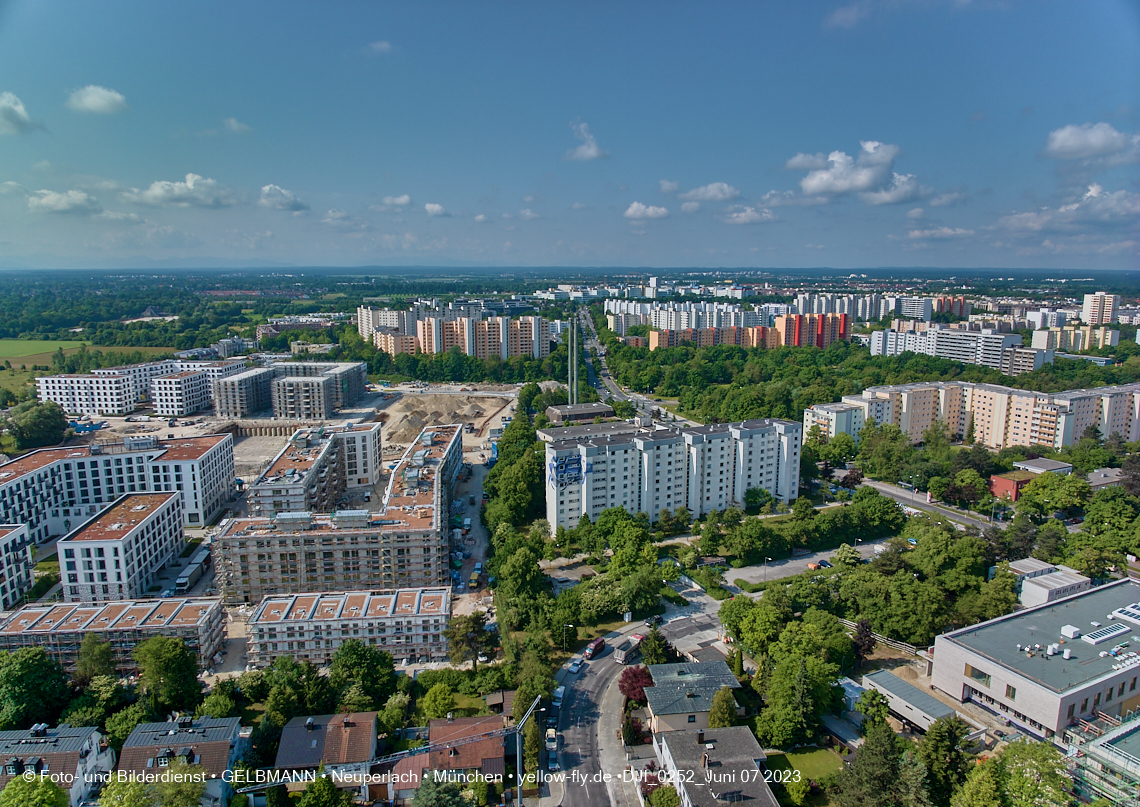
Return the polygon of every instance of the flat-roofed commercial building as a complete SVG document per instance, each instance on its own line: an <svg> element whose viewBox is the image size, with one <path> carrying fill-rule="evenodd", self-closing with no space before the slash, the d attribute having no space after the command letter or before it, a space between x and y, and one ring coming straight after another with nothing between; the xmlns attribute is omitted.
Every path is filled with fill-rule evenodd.
<svg viewBox="0 0 1140 807"><path fill-rule="evenodd" d="M315 515L311 512L278 512L272 517L233 519L215 538L213 545L220 586L228 603L259 603L265 596L309 592L357 590L387 590L448 584L448 518L451 496L462 462L462 427L456 423L425 429L395 465L378 511L338 511L328 515Z"/></svg>
<svg viewBox="0 0 1140 807"><path fill-rule="evenodd" d="M57 542L64 597L68 602L99 602L137 598L146 594L161 569L180 556L185 544L180 495L172 492L133 494L124 496L104 511Z"/></svg>
<svg viewBox="0 0 1140 807"><path fill-rule="evenodd" d="M381 423L372 423L334 427L313 427L297 430L288 443L252 484L247 495L251 514L258 516L271 516L278 513L304 511L329 512L335 509L338 501L347 490L371 487L379 482L381 473Z"/></svg>
<svg viewBox="0 0 1140 807"><path fill-rule="evenodd" d="M208 524L232 494L234 485L233 436L222 434L161 441L152 436L126 437L122 443L96 443L85 446L36 450L0 466L0 522L26 525L31 539L40 544L51 536L69 532L75 525L96 515L105 506L126 494L168 491L178 492L182 500L182 512L188 525Z"/></svg>
<svg viewBox="0 0 1140 807"><path fill-rule="evenodd" d="M932 682L935 687L961 702L971 701L1037 737L1051 739L1080 720L1092 720L1103 714L1116 719L1140 707L1140 657L1130 637L1140 632L1140 582L1122 580L939 636L934 645ZM1025 586L1051 577L1047 574L1022 581Z"/></svg>
<svg viewBox="0 0 1140 807"><path fill-rule="evenodd" d="M33 570L32 543L25 524L0 525L0 608L6 610L16 606L33 586Z"/></svg>
<svg viewBox="0 0 1140 807"><path fill-rule="evenodd" d="M180 637L196 655L200 669L211 667L225 640L225 615L219 598L167 598L94 604L63 603L28 605L7 616L0 624L0 650L12 652L27 647L41 647L69 673L75 673L81 644L87 633L111 644L113 662L118 675L130 675L138 669L132 650L140 643L155 636Z"/></svg>
<svg viewBox="0 0 1140 807"><path fill-rule="evenodd" d="M696 517L731 506L743 506L745 492L750 488L765 489L780 501L789 502L798 496L802 425L791 421L766 419L679 429L640 429L632 433L609 433L545 443L547 518L552 529L576 527L583 514L593 521L606 509L620 506L631 513L646 512L654 522L662 510L675 510L683 505Z"/></svg>
<svg viewBox="0 0 1140 807"><path fill-rule="evenodd" d="M246 417L271 408L272 404L272 383L276 373L272 369L263 367L251 369L214 381L213 390L215 413L218 417Z"/></svg>
<svg viewBox="0 0 1140 807"><path fill-rule="evenodd" d="M249 664L265 668L280 656L309 661L318 666L326 666L343 642L353 639L389 652L397 662L420 663L447 660L447 642L443 635L449 623L451 604L450 587L403 589L387 593L364 592L314 593L266 597L254 610L247 623Z"/></svg>
<svg viewBox="0 0 1140 807"><path fill-rule="evenodd" d="M568 424L589 422L599 418L614 417L615 413L613 407L608 404L600 402L589 403L558 405L548 406L544 413L554 426Z"/></svg>

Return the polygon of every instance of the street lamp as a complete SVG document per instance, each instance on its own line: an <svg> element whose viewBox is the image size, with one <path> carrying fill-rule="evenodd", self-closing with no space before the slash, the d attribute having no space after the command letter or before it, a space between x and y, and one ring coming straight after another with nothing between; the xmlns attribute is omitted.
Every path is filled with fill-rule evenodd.
<svg viewBox="0 0 1140 807"><path fill-rule="evenodd" d="M765 558L764 567L764 580L766 584L767 574L767 562L772 560L772 558L768 557Z"/></svg>
<svg viewBox="0 0 1140 807"><path fill-rule="evenodd" d="M566 628L573 629L576 627L572 624L563 624L563 645L564 653L567 649Z"/></svg>

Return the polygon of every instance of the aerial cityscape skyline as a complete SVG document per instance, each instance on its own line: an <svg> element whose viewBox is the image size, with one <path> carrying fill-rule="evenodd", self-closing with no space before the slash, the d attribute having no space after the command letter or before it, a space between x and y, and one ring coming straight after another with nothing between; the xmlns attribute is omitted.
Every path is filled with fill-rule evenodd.
<svg viewBox="0 0 1140 807"><path fill-rule="evenodd" d="M0 17L0 267L16 268L171 266L396 265L819 267L891 266L1128 269L1136 266L1140 148L1140 11L1119 0L1081 4L896 3L863 1L763 7L736 3L709 8L626 6L591 15L525 6L337 7L197 5L192 12L121 1L110 6L13 3ZM170 42L197 42L185 58L170 59Z"/></svg>

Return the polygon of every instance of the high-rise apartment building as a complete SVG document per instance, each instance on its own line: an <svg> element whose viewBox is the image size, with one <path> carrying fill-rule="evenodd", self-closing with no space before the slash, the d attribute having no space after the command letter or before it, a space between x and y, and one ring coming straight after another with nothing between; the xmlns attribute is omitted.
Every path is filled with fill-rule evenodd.
<svg viewBox="0 0 1140 807"><path fill-rule="evenodd" d="M209 407L212 393L209 375L205 369L188 370L168 375L159 376L152 380L151 401L155 408L156 414L163 417L180 417L203 411Z"/></svg>
<svg viewBox="0 0 1140 807"><path fill-rule="evenodd" d="M780 501L789 502L798 496L802 426L797 422L767 419L681 429L640 430L631 434L607 434L580 440L555 441L546 444L547 479L546 484L547 517L552 529L576 527L583 514L594 520L606 509L620 506L631 513L644 512L655 522L662 510L686 507L695 517L731 506L743 506L745 491L752 487L766 490Z"/></svg>
<svg viewBox="0 0 1140 807"><path fill-rule="evenodd" d="M1085 295L1082 310L1082 324L1087 325L1106 325L1114 322L1121 300L1120 296L1101 291Z"/></svg>
<svg viewBox="0 0 1140 807"><path fill-rule="evenodd" d="M932 327L920 332L900 332L892 329L873 332L871 340L871 356L890 356L910 352L921 353L960 362L990 367L1008 374L1016 374L1036 369L1054 360L1052 351L1023 348L1020 334L999 333L989 329L974 331L941 327Z"/></svg>
<svg viewBox="0 0 1140 807"><path fill-rule="evenodd" d="M492 358L506 359L517 356L542 359L550 354L550 322L542 317L524 316L519 318L502 317L445 319L441 317L429 317L417 322L417 348L419 352L432 354L445 353L456 347L466 355L483 359Z"/></svg>

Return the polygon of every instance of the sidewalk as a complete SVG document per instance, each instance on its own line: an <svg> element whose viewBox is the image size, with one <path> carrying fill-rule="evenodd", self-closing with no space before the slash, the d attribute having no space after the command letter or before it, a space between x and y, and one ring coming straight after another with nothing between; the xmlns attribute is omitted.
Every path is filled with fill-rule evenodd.
<svg viewBox="0 0 1140 807"><path fill-rule="evenodd" d="M623 781L622 773L628 765L624 743L621 737L621 727L624 697L620 692L618 685L620 672L611 679L601 699L599 719L597 725L598 754L601 771L611 776L606 785L612 807L640 807L632 782ZM641 624L636 622L630 624L625 630L608 634L605 638L611 644L619 637L635 631Z"/></svg>

